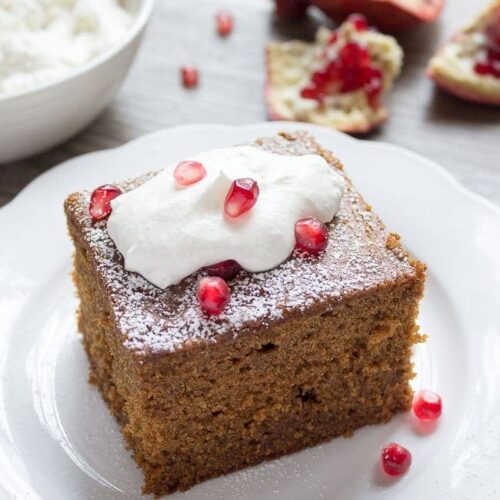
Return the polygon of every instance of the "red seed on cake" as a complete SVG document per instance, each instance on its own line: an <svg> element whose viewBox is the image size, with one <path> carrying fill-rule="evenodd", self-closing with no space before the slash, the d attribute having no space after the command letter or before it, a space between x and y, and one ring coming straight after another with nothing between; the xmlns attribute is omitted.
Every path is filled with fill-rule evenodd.
<svg viewBox="0 0 500 500"><path fill-rule="evenodd" d="M380 457L380 461L382 469L385 473L391 476L399 476L407 472L412 462L412 457L409 450L398 444L391 442L383 448Z"/></svg>
<svg viewBox="0 0 500 500"><path fill-rule="evenodd" d="M207 313L211 315L218 315L224 310L230 299L230 289L224 280L219 277L204 277L199 282L197 286L196 293L201 308Z"/></svg>
<svg viewBox="0 0 500 500"><path fill-rule="evenodd" d="M225 11L220 11L216 13L215 18L217 31L221 36L225 36L229 35L232 31L234 26L234 18L229 12Z"/></svg>
<svg viewBox="0 0 500 500"><path fill-rule="evenodd" d="M350 15L347 19L347 21L351 23L355 28L358 32L366 31L369 27L369 25L366 19L362 14L357 14L355 13Z"/></svg>
<svg viewBox="0 0 500 500"><path fill-rule="evenodd" d="M182 186L187 186L195 183L203 179L206 175L206 170L201 162L188 160L183 161L179 162L174 171L174 177L177 183Z"/></svg>
<svg viewBox="0 0 500 500"><path fill-rule="evenodd" d="M241 178L233 181L226 197L224 207L225 214L229 217L234 218L238 217L252 209L256 203L259 195L259 188L257 182L250 178Z"/></svg>
<svg viewBox="0 0 500 500"><path fill-rule="evenodd" d="M236 261L232 260L226 260L210 266L205 267L204 271L211 276L217 276L226 280L230 280L234 278L238 274L241 269L240 265Z"/></svg>
<svg viewBox="0 0 500 500"><path fill-rule="evenodd" d="M192 88L197 86L199 81L199 73L197 68L193 66L186 65L181 68L181 77L183 86L187 88Z"/></svg>
<svg viewBox="0 0 500 500"><path fill-rule="evenodd" d="M89 211L92 221L95 222L106 219L110 215L112 210L111 205L111 201L118 196L122 194L122 190L116 186L110 185L104 185L97 188L92 192L89 207Z"/></svg>
<svg viewBox="0 0 500 500"><path fill-rule="evenodd" d="M436 420L441 416L442 410L442 404L441 397L435 392L428 390L420 390L415 396L413 403L413 412L418 419L424 421L431 421Z"/></svg>
<svg viewBox="0 0 500 500"><path fill-rule="evenodd" d="M327 226L317 219L313 218L304 218L296 222L295 227L296 248L303 251L313 254L317 254L326 249L328 242L328 230Z"/></svg>

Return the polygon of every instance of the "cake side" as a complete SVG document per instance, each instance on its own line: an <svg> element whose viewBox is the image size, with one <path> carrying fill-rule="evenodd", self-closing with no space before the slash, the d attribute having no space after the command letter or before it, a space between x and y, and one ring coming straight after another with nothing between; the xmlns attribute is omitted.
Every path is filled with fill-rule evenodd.
<svg viewBox="0 0 500 500"><path fill-rule="evenodd" d="M127 441L145 474L144 492L159 495L192 486L198 482L354 431L363 425L384 422L397 412L407 410L411 397L411 347L421 339L415 323L425 278L425 266L411 258L400 244L398 237L388 232L349 182L340 211L330 228L330 245L321 260L297 256L274 271L252 275L243 273L232 285L235 306L255 310L251 316L232 310L216 319L208 319L191 308L189 300L196 275L164 292L144 282L141 277L124 271L119 257L105 239L105 223L90 227L85 215L87 194L71 195L66 204L70 233L75 243L75 280L81 301L80 326L91 365L92 376L122 427ZM259 147L286 154L321 153L335 169L342 167L331 154L320 149L309 136L282 134L276 138L258 140ZM139 330L149 323L140 318L145 314L157 320L157 329L132 332L131 313ZM136 180L124 186L133 187Z"/></svg>
<svg viewBox="0 0 500 500"><path fill-rule="evenodd" d="M385 422L395 414L409 409L411 398L409 382L413 375L411 360L411 347L420 340L415 321L424 281L412 280L381 287L335 304L329 309L260 330L232 341L187 344L173 356L155 357L139 367L121 343L109 315L104 321L99 305L105 298L105 291L93 288L96 276L80 249L76 256L82 305L84 342L91 361L93 378L111 409L122 425L128 446L134 450L134 458L146 474L144 492L159 495L188 488L201 481L343 435L348 435L363 425Z"/></svg>

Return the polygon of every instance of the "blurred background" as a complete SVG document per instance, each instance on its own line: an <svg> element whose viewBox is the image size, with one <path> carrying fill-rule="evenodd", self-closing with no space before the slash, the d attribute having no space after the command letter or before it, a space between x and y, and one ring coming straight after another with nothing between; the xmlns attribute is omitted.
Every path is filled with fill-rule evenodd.
<svg viewBox="0 0 500 500"><path fill-rule="evenodd" d="M244 124L266 120L263 90L265 73L264 48L268 40L297 38L311 40L319 25L336 26L318 11L312 10L302 19L282 22L273 15L274 3L270 0L184 0L180 2L158 0L155 11L136 61L124 85L111 104L87 130L59 147L30 159L0 166L0 206L8 202L32 179L47 169L73 156L118 145L147 133L166 127L191 123L209 123ZM365 139L390 142L422 154L440 163L470 189L500 205L500 109L470 104L439 91L423 74L428 61L439 46L476 14L487 0L448 0L440 18L434 23L415 27L397 36L405 55L403 73L385 100L391 116L388 122ZM235 25L230 37L221 38L214 28L214 14L223 8L233 14ZM199 87L187 89L180 84L179 67L193 63L200 71Z"/></svg>

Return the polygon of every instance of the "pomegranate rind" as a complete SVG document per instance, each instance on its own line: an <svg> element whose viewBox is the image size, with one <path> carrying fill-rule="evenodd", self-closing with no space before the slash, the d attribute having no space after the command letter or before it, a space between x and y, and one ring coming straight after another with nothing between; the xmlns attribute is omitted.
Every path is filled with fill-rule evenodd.
<svg viewBox="0 0 500 500"><path fill-rule="evenodd" d="M445 0L435 0L432 2L427 2L423 0L415 0L411 1L405 0L313 0L313 4L319 8L327 15L338 22L344 20L346 16L352 13L361 13L366 17L370 24L376 26L383 31L391 32L395 32L403 30L420 23L431 22L438 18L445 4Z"/></svg>
<svg viewBox="0 0 500 500"><path fill-rule="evenodd" d="M435 82L438 87L451 94L461 99L476 103L500 106L500 79L490 75L479 75L474 70L474 63L478 48L475 52L473 47L469 47L470 40L474 40L477 34L482 32L486 22L494 15L500 15L500 0L495 0L471 22L442 47L430 61L425 74Z"/></svg>
<svg viewBox="0 0 500 500"><path fill-rule="evenodd" d="M295 19L300 17L304 15L309 5L309 0L275 0L275 14L278 18L282 20Z"/></svg>
<svg viewBox="0 0 500 500"><path fill-rule="evenodd" d="M311 44L300 41L272 42L266 46L266 70L265 97L268 117L272 120L301 121L313 123L353 134L366 134L378 127L388 118L388 111L381 105L371 106L365 93L361 90L332 97L334 106L327 105L323 106L313 99L305 99L300 96L300 89L306 86L311 74L323 51L326 41L330 37L331 31L321 27L316 36L316 42ZM338 31L340 37L355 38L359 37L368 48L373 59L382 70L384 78L383 91L388 90L399 73L402 65L402 50L392 37L371 31L353 34L353 30L345 24Z"/></svg>
<svg viewBox="0 0 500 500"><path fill-rule="evenodd" d="M471 79L466 79L462 77L457 77L441 70L434 70L431 68L426 72L427 76L433 80L439 88L450 94L467 101L480 104L500 106L500 89L493 94L491 90L479 87L476 79L493 78L488 76Z"/></svg>

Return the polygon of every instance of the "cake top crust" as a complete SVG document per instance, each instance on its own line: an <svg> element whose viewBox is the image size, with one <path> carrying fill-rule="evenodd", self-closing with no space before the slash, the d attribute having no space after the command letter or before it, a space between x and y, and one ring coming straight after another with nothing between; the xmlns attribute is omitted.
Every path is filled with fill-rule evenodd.
<svg viewBox="0 0 500 500"><path fill-rule="evenodd" d="M329 152L324 150L306 133L281 134L274 137L259 139L253 145L275 153L294 155L321 154L346 180L346 189L337 215L329 226L330 234L328 249L318 259L295 252L290 259L271 271L251 274L243 271L229 283L232 291L231 301L220 316L208 316L199 308L195 288L201 272L188 276L180 284L171 286L164 290L158 288L139 275L125 270L121 256L107 232L107 221L92 223L88 211L90 193L86 191L71 194L66 200L65 207L68 219L86 248L109 299L117 329L123 336L124 345L141 360L149 356L174 352L196 343L213 342L227 336L235 337L243 333L264 328L293 316L316 310L326 310L340 300L358 293L414 278L419 271L418 265L401 246L397 236L386 231L383 224L355 189L343 171L341 163ZM151 177L155 173L118 184L124 191L133 189Z"/></svg>

